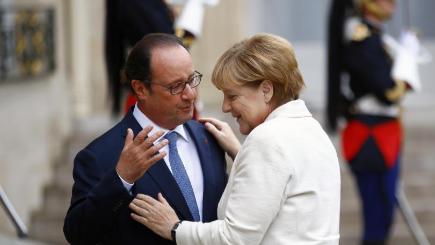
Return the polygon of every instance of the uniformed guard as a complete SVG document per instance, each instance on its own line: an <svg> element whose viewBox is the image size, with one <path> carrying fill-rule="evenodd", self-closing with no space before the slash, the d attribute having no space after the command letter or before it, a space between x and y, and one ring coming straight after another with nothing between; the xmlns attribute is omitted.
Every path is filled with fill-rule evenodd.
<svg viewBox="0 0 435 245"><path fill-rule="evenodd" d="M420 44L414 34L406 32L399 43L384 34L381 25L393 15L395 8L395 0L333 0L329 22L328 91L327 122L331 132L340 127L340 118L345 118L344 130L342 130L342 143L344 158L348 162L356 183L362 203L362 210L364 225L362 244L385 244L390 234L395 206L395 196L399 174L402 143L401 109L400 103L407 91L420 89L416 63Z"/></svg>

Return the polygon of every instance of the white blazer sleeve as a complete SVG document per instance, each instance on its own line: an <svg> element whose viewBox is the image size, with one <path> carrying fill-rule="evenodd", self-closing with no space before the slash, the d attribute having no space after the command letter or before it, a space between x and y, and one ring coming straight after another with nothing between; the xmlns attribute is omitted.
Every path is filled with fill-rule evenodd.
<svg viewBox="0 0 435 245"><path fill-rule="evenodd" d="M177 230L177 244L181 245L186 244L229 244L227 245L242 244L251 245L260 244L266 232L281 208L286 188L292 176L291 165L288 158L286 162L282 153L273 142L273 140L266 136L262 137L255 136L251 134L246 140L234 163L234 174L227 185L228 199L224 219L204 224L192 222L183 222Z"/></svg>

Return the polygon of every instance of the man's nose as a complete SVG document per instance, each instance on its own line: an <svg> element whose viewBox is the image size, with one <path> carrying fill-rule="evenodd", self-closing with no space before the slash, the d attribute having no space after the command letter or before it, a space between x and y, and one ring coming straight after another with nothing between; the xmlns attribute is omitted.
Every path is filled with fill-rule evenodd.
<svg viewBox="0 0 435 245"><path fill-rule="evenodd" d="M195 99L196 97L196 88L193 88L188 84L187 83L182 93L182 98L185 99Z"/></svg>

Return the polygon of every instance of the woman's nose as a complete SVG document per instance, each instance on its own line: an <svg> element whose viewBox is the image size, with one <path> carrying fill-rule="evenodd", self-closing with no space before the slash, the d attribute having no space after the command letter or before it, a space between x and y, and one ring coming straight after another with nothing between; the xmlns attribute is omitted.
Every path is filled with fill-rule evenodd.
<svg viewBox="0 0 435 245"><path fill-rule="evenodd" d="M225 113L230 112L231 108L229 101L224 97L224 99L222 103L222 111Z"/></svg>

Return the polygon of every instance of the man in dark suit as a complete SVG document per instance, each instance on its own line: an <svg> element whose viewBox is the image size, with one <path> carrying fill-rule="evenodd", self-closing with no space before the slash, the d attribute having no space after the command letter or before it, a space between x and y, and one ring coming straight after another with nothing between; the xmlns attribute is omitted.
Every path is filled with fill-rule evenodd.
<svg viewBox="0 0 435 245"><path fill-rule="evenodd" d="M226 183L225 161L224 153L215 140L201 124L191 120L196 96L196 88L199 84L202 75L194 70L190 54L182 45L181 39L169 34L149 34L136 44L127 59L125 72L138 101L121 122L80 151L75 158L73 174L74 178L71 205L65 218L64 229L65 237L72 244L173 244L170 241L163 239L132 219L128 205L136 194L142 193L156 197L159 192L166 198L181 220L193 220L206 222L215 220L217 205ZM183 166L182 170L188 178L181 182L179 175L180 169L173 166L174 149L168 147L168 141L174 140L166 136L177 135L176 146Z"/></svg>

